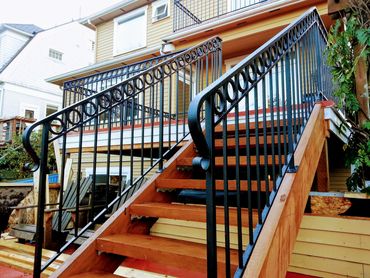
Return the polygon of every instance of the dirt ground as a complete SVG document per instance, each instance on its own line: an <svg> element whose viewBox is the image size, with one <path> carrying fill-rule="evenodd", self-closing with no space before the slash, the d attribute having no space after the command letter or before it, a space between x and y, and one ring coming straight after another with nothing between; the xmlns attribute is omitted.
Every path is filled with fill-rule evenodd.
<svg viewBox="0 0 370 278"><path fill-rule="evenodd" d="M15 187L1 186L0 189L0 232L2 232L7 228L8 220L10 214L12 210L12 209L9 208L12 206L17 206L20 201L23 200L26 195L32 190L32 186L22 187Z"/></svg>

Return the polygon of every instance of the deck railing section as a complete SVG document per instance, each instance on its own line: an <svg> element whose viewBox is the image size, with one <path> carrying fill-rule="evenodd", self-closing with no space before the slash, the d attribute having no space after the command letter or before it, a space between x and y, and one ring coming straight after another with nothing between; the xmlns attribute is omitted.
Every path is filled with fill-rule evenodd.
<svg viewBox="0 0 370 278"><path fill-rule="evenodd" d="M30 126L23 135L23 145L33 160L33 171L38 169L40 179L39 186L34 277L38 277L66 248L96 223L102 222L107 215L132 196L152 173L163 170L163 163L171 156L188 134L187 121L188 106L194 96L222 74L222 57L221 40L215 37L160 62L114 85L93 94ZM51 145L57 139L61 150L61 159L60 184L65 186L73 181L76 190L74 202L65 207L63 190L60 190L57 222L58 226L57 233L66 232L61 229L63 212L72 209L75 213L73 238L60 248L55 256L42 265L41 255L44 232L43 223L44 219L46 182L48 155L52 150ZM90 175L92 183L89 189L90 201L84 206L81 202L81 179ZM38 131L42 133L41 152L36 154L30 140L31 133ZM68 179L65 170L68 159L72 159L74 173L72 179ZM89 210L87 225L78 226L81 221L80 211ZM98 127L104 119L105 123L104 129ZM119 119L116 127L113 119ZM69 148L74 144L73 151ZM60 123L56 128L54 123Z"/></svg>
<svg viewBox="0 0 370 278"><path fill-rule="evenodd" d="M264 2L269 0L200 0L196 1L192 0L174 0L174 5L173 28L174 32L184 29L191 26L195 26L212 20L220 18L227 15L251 8L257 4Z"/></svg>
<svg viewBox="0 0 370 278"><path fill-rule="evenodd" d="M163 55L149 59L134 63L125 65L121 67L108 70L87 76L71 80L64 82L63 87L63 107L66 107L84 99L96 93L100 92L125 80L131 77L172 57L179 53L172 53Z"/></svg>
<svg viewBox="0 0 370 278"><path fill-rule="evenodd" d="M207 237L208 277L231 277L231 239L235 230L229 224L229 208L234 207L237 211L237 243L238 267L234 277L241 277L247 264L285 173L296 171L293 154L316 101L327 95L332 95L330 72L325 64L324 51L326 44L326 30L316 9L311 9L242 61L195 97L189 107L189 129L200 156L193 159L193 166L201 169L206 172L207 218ZM224 239L219 239L216 230L216 201L215 178L220 179L221 172L224 183L223 200L224 210ZM215 169L215 132L216 126L218 134L222 133L223 143L223 167ZM217 273L217 242L225 241L225 273ZM236 180L236 197L229 192L229 180ZM231 152L228 148L228 137L231 133L235 139L235 147ZM257 211L257 220L253 222L253 211ZM229 167L230 160L236 165L233 169ZM247 182L247 188L241 187L243 180ZM246 230L241 224L249 222ZM201 125L203 120L205 124L205 133ZM247 214L241 212L245 209L249 210ZM240 143L243 136L245 145ZM251 142L254 136L256 143ZM257 109L262 113L254 113Z"/></svg>

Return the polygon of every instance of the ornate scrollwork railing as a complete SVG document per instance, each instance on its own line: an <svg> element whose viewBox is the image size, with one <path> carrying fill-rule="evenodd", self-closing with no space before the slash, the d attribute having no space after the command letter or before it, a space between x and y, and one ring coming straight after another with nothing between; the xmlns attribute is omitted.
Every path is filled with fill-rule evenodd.
<svg viewBox="0 0 370 278"><path fill-rule="evenodd" d="M120 83L126 79L154 66L178 54L183 51L163 55L135 63L122 66L123 67L116 68L84 77L79 78L71 80L64 82L63 87L63 108L70 105L94 94L102 91L107 88L115 85L116 84Z"/></svg>
<svg viewBox="0 0 370 278"><path fill-rule="evenodd" d="M23 135L23 144L33 161L32 171L40 170L39 196L34 276L38 277L53 261L62 252L91 226L101 220L104 215L110 212L117 203L123 203L134 194L148 174L156 168L162 170L164 160L169 158L188 134L186 122L188 105L196 94L221 75L221 39L215 37L166 59L102 91L91 95L39 121L27 128ZM49 145L57 140L61 149L61 184L65 186L65 167L68 159L73 159L75 172L73 178L77 190L74 205L76 212L75 223L79 223L81 180L84 176L83 172L92 177L90 222L80 230L75 226L74 236L67 244L60 248L56 255L41 267L41 250L43 239L43 214L45 207L45 195L48 155L52 150ZM41 152L37 153L31 143L31 134L37 131L42 133ZM57 232L63 232L62 225L64 197L62 189L59 196L58 223ZM96 166L104 164L103 170ZM118 197L111 196L115 191ZM102 210L97 209L103 206Z"/></svg>
<svg viewBox="0 0 370 278"><path fill-rule="evenodd" d="M228 223L229 207L236 205L238 221L237 243L238 263L235 277L241 277L285 172L296 171L293 153L316 100L325 95L330 95L332 90L329 68L324 63L324 51L326 44L326 30L316 9L310 9L296 20L209 86L194 98L189 107L189 129L198 151L198 156L193 161L193 167L198 167L206 172L207 188L207 233L208 277L230 276L230 236L230 227L225 224L225 249L226 273L217 273L215 193L215 179L222 179L224 183L224 208L225 222ZM223 169L215 170L215 141L217 134L223 137ZM228 201L229 192L228 183L230 176L237 181L236 204ZM242 207L247 208L249 241L244 240L248 235L242 231ZM235 146L231 152L227 148L230 132L235 136ZM235 170L233 173L228 167L229 161L235 161ZM240 184L243 179L249 186L242 192ZM253 223L253 208L257 211L257 222ZM244 147L240 142L243 136L245 141ZM252 183L257 187L252 194ZM205 126L200 125L204 121ZM221 178L220 173L224 173Z"/></svg>

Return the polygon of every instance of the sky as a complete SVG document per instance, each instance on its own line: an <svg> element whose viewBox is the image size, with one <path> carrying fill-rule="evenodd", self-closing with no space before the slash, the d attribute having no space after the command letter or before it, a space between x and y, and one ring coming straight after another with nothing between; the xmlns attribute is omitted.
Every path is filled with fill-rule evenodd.
<svg viewBox="0 0 370 278"><path fill-rule="evenodd" d="M34 24L44 29L50 28L60 24L68 22L82 18L122 1L123 0L0 0L0 23L11 23Z"/></svg>

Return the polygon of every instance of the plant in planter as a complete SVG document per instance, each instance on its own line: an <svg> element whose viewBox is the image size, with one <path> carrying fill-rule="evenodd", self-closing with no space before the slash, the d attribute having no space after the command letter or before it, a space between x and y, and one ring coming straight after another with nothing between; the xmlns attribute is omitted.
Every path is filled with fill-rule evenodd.
<svg viewBox="0 0 370 278"><path fill-rule="evenodd" d="M354 169L352 174L347 180L347 186L350 191L361 191L370 193L370 188L367 188L365 184L366 179L370 179L370 121L368 83L369 79L370 27L370 8L365 0L353 0L349 2L350 8L343 16L342 20L338 20L329 33L328 40L328 46L326 51L328 64L332 67L332 74L335 85L335 89L334 94L339 100L338 106L344 108L348 117L352 123L353 131L348 143L345 147L345 160L347 165L353 165Z"/></svg>

